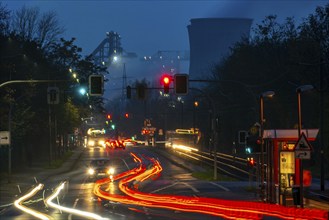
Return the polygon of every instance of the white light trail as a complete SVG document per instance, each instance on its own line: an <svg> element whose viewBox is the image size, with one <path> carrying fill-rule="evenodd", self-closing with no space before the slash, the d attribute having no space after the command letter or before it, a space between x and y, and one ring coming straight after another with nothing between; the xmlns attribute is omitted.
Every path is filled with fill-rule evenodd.
<svg viewBox="0 0 329 220"><path fill-rule="evenodd" d="M64 186L66 182L63 182L57 187L53 194L49 196L46 200L46 203L51 207L65 212L80 216L82 217L95 219L100 220L108 220L108 218L104 218L96 214L88 212L62 206L51 201L56 198L64 187Z"/></svg>
<svg viewBox="0 0 329 220"><path fill-rule="evenodd" d="M43 188L43 184L40 184L37 186L28 193L18 199L14 202L15 207L16 207L21 210L29 214L34 216L35 217L40 219L47 220L51 219L52 218L48 216L39 212L28 208L22 205L23 202L29 198L33 197L35 194Z"/></svg>
<svg viewBox="0 0 329 220"><path fill-rule="evenodd" d="M179 144L173 144L173 149L178 149L190 152L194 151L198 151L198 149L196 148L194 148L187 146Z"/></svg>

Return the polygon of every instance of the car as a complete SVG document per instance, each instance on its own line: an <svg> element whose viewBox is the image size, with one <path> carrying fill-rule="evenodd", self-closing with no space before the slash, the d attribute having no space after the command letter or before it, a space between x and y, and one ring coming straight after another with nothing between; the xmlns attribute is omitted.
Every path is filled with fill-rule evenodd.
<svg viewBox="0 0 329 220"><path fill-rule="evenodd" d="M87 172L89 179L96 179L100 177L108 177L113 181L114 174L115 170L111 163L110 159L106 158L100 158L96 159L92 159L87 168Z"/></svg>
<svg viewBox="0 0 329 220"><path fill-rule="evenodd" d="M92 148L93 147L101 147L105 148L105 140L102 138L88 138L87 146Z"/></svg>

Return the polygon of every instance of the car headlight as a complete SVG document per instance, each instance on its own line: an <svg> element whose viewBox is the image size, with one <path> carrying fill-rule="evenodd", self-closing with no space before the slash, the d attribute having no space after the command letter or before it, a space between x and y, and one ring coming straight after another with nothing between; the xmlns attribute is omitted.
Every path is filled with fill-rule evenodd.
<svg viewBox="0 0 329 220"><path fill-rule="evenodd" d="M113 175L115 171L115 169L114 168L110 168L109 167L108 172L109 175Z"/></svg>
<svg viewBox="0 0 329 220"><path fill-rule="evenodd" d="M99 144L101 145L105 145L105 141L103 140L99 140Z"/></svg>
<svg viewBox="0 0 329 220"><path fill-rule="evenodd" d="M95 145L95 141L91 140L88 141L88 146L94 146Z"/></svg>
<svg viewBox="0 0 329 220"><path fill-rule="evenodd" d="M95 172L96 171L92 168L89 168L88 170L88 174L93 175Z"/></svg>

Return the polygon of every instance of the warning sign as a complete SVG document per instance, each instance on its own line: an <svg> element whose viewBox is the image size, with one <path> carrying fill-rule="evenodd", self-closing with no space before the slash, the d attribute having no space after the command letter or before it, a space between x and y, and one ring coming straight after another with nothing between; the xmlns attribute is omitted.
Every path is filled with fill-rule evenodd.
<svg viewBox="0 0 329 220"><path fill-rule="evenodd" d="M310 159L311 155L312 147L308 141L304 133L302 133L296 144L294 149L295 151L295 158L302 159Z"/></svg>
<svg viewBox="0 0 329 220"><path fill-rule="evenodd" d="M311 151L312 149L312 147L308 141L304 133L302 133L295 146L294 150L297 151Z"/></svg>

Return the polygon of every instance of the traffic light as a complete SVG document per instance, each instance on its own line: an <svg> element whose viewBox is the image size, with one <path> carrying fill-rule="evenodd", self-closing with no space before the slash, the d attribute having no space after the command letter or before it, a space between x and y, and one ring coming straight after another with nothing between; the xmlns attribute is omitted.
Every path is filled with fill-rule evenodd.
<svg viewBox="0 0 329 220"><path fill-rule="evenodd" d="M125 118L129 118L129 113L125 113Z"/></svg>
<svg viewBox="0 0 329 220"><path fill-rule="evenodd" d="M131 86L127 86L126 89L126 91L127 99L131 99Z"/></svg>
<svg viewBox="0 0 329 220"><path fill-rule="evenodd" d="M247 136L246 141L246 153L260 153L261 151L261 140L259 136L255 135L250 135L252 136Z"/></svg>
<svg viewBox="0 0 329 220"><path fill-rule="evenodd" d="M48 87L47 90L47 98L48 104L59 104L59 88L57 87Z"/></svg>
<svg viewBox="0 0 329 220"><path fill-rule="evenodd" d="M167 94L169 93L169 87L172 80L171 76L167 75L163 75L161 79L161 83L163 84L164 88L164 93Z"/></svg>
<svg viewBox="0 0 329 220"><path fill-rule="evenodd" d="M174 86L175 94L180 95L184 95L188 94L189 84L188 85L189 79L188 74L175 74L174 77Z"/></svg>
<svg viewBox="0 0 329 220"><path fill-rule="evenodd" d="M104 81L104 76L102 75L90 75L89 78L89 95L92 96L101 96L103 95Z"/></svg>
<svg viewBox="0 0 329 220"><path fill-rule="evenodd" d="M144 100L145 99L145 95L146 91L145 93L146 88L145 85L141 84L137 85L137 93L138 99Z"/></svg>
<svg viewBox="0 0 329 220"><path fill-rule="evenodd" d="M246 144L247 137L248 135L246 131L239 131L238 138L239 145L240 144Z"/></svg>
<svg viewBox="0 0 329 220"><path fill-rule="evenodd" d="M111 114L107 114L106 117L108 120L111 120L112 118Z"/></svg>

